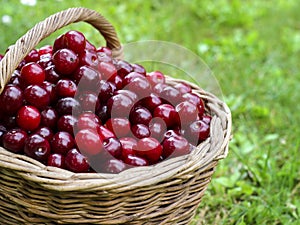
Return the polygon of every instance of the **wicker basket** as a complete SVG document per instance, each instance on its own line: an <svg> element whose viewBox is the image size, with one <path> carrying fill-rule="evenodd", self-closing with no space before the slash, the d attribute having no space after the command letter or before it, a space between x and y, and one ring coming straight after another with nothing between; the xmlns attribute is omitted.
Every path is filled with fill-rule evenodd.
<svg viewBox="0 0 300 225"><path fill-rule="evenodd" d="M193 92L198 94L206 101L206 109L212 117L210 138L202 143L189 155L169 159L152 166L131 168L118 174L83 173L78 174L57 168L45 166L37 161L23 155L14 154L0 147L0 224L31 224L148 224L187 224L191 221L214 172L216 166L219 160L227 157L231 128L231 114L226 104L211 94L190 83L193 88ZM37 24L23 36L11 47L0 63L0 90L2 90L20 61L43 39L60 28L74 22L84 21L92 25L103 35L107 42L107 46L113 49L114 56L118 58L122 56L122 49L114 29L108 21L95 11L84 8L71 8L56 14ZM177 83L179 80L168 77L167 83Z"/></svg>

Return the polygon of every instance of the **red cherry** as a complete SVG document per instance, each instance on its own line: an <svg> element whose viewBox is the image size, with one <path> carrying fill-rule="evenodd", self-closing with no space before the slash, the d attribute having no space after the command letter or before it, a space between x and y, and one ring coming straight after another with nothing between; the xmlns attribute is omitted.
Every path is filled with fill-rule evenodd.
<svg viewBox="0 0 300 225"><path fill-rule="evenodd" d="M27 137L27 133L24 131L20 129L12 129L5 133L2 137L3 147L7 149L12 152L17 153L21 153L23 150Z"/></svg>
<svg viewBox="0 0 300 225"><path fill-rule="evenodd" d="M18 111L16 119L18 126L27 131L32 131L39 127L41 119L41 116L39 111L36 107L32 106L24 106Z"/></svg>
<svg viewBox="0 0 300 225"><path fill-rule="evenodd" d="M88 172L90 167L87 157L86 157L80 153L77 149L74 148L67 152L66 156L65 157L65 162L66 168L67 168L71 171L78 173L81 173Z"/></svg>
<svg viewBox="0 0 300 225"><path fill-rule="evenodd" d="M111 159L107 161L104 166L104 172L111 173L115 173L113 174L119 173L124 170L126 169L126 167L125 163L120 160L116 159Z"/></svg>
<svg viewBox="0 0 300 225"><path fill-rule="evenodd" d="M60 154L56 153L49 155L47 162L47 165L50 166L56 167L64 169L66 167L65 164L65 157Z"/></svg>
<svg viewBox="0 0 300 225"><path fill-rule="evenodd" d="M100 106L100 105L99 101L98 96L95 92L89 91L84 91L83 93L79 94L78 99L79 102L81 106L82 111L86 111L86 112L90 111L91 112L95 112Z"/></svg>
<svg viewBox="0 0 300 225"><path fill-rule="evenodd" d="M79 115L77 122L77 129L78 131L84 129L90 129L96 132L99 130L99 126L101 125L101 122L99 118L93 113L87 112Z"/></svg>
<svg viewBox="0 0 300 225"><path fill-rule="evenodd" d="M121 143L117 138L113 137L106 139L103 143L104 149L112 156L118 159L120 159L122 155L122 147Z"/></svg>
<svg viewBox="0 0 300 225"><path fill-rule="evenodd" d="M114 133L105 127L101 125L100 125L98 129L98 133L102 142L110 138L114 138L115 137Z"/></svg>
<svg viewBox="0 0 300 225"><path fill-rule="evenodd" d="M183 137L179 135L174 135L167 138L165 138L162 144L163 146L163 152L162 154L163 158L166 158L170 156L174 157L184 155L189 154L190 150L190 146L188 141Z"/></svg>
<svg viewBox="0 0 300 225"><path fill-rule="evenodd" d="M132 166L145 166L149 165L149 164L146 159L142 158L138 156L132 155L128 155L124 160L125 163Z"/></svg>
<svg viewBox="0 0 300 225"><path fill-rule="evenodd" d="M24 153L28 156L39 161L44 163L46 162L51 151L49 142L44 138L37 134L34 134L32 135L26 139L24 149Z"/></svg>
<svg viewBox="0 0 300 225"><path fill-rule="evenodd" d="M134 151L136 155L146 159L152 164L157 163L159 160L161 156L162 152L162 146L155 138L147 137L139 140L136 149Z"/></svg>
<svg viewBox="0 0 300 225"><path fill-rule="evenodd" d="M156 107L153 113L153 117L158 117L164 120L168 128L173 127L174 127L180 124L180 119L178 114L173 106L169 104L163 104Z"/></svg>
<svg viewBox="0 0 300 225"><path fill-rule="evenodd" d="M50 143L51 144L51 148L54 153L58 153L64 155L71 149L75 146L75 141L71 134L67 133L69 132L62 131L58 131L60 132L55 133Z"/></svg>
<svg viewBox="0 0 300 225"><path fill-rule="evenodd" d="M177 111L180 118L181 125L184 125L189 124L196 120L198 115L198 111L197 106L188 101L184 101L176 105L175 110Z"/></svg>
<svg viewBox="0 0 300 225"><path fill-rule="evenodd" d="M78 132L75 137L76 142L79 149L83 154L94 155L99 154L103 149L103 143L99 135L95 130L87 129L83 129Z"/></svg>
<svg viewBox="0 0 300 225"><path fill-rule="evenodd" d="M0 102L1 110L5 113L12 115L14 114L19 110L23 103L23 93L21 89L18 86L14 85L6 85L3 91L0 96Z"/></svg>
<svg viewBox="0 0 300 225"><path fill-rule="evenodd" d="M20 73L21 73L21 78L22 82L26 85L36 84L38 85L42 84L45 79L45 72L43 68L37 63L33 62L30 62L23 66Z"/></svg>
<svg viewBox="0 0 300 225"><path fill-rule="evenodd" d="M55 66L55 70L60 74L65 75L69 75L73 73L78 67L79 65L79 61L78 57L72 50L63 48L56 51L53 55L52 59Z"/></svg>
<svg viewBox="0 0 300 225"><path fill-rule="evenodd" d="M155 71L148 73L146 76L148 80L151 84L152 86L156 86L155 85L160 83L163 84L165 83L165 77L163 73L159 71Z"/></svg>
<svg viewBox="0 0 300 225"><path fill-rule="evenodd" d="M26 55L24 59L26 63L33 62L37 62L39 59L39 54L37 50L35 49L31 50L28 54L29 55Z"/></svg>
<svg viewBox="0 0 300 225"><path fill-rule="evenodd" d="M124 137L128 135L130 131L130 123L128 119L124 117L122 118L111 118L108 120L107 121L105 125L108 129L114 133L116 137L121 138L119 137Z"/></svg>
<svg viewBox="0 0 300 225"><path fill-rule="evenodd" d="M50 107L41 112L41 125L48 127L55 130L57 122L58 118L58 115L55 109Z"/></svg>
<svg viewBox="0 0 300 225"><path fill-rule="evenodd" d="M119 139L120 142L122 146L122 158L123 160L127 158L129 154L130 155L134 155L135 153L134 154L134 149L136 149L137 145L137 140L131 137L123 137Z"/></svg>
<svg viewBox="0 0 300 225"><path fill-rule="evenodd" d="M146 76L146 71L144 67L142 65L138 64L131 64L132 67L134 72L136 72L141 74L145 76Z"/></svg>
<svg viewBox="0 0 300 225"><path fill-rule="evenodd" d="M184 132L184 136L188 139L191 144L196 145L201 141L202 141L206 140L209 136L210 132L210 125L201 120L197 120L192 123L186 128Z"/></svg>
<svg viewBox="0 0 300 225"><path fill-rule="evenodd" d="M60 77L60 76L55 70L55 66L53 65L51 65L46 68L45 69L45 80L53 84L55 84L59 81Z"/></svg>
<svg viewBox="0 0 300 225"><path fill-rule="evenodd" d="M28 104L32 105L41 110L45 109L49 104L50 102L50 93L39 85L29 85L24 91L24 97Z"/></svg>
<svg viewBox="0 0 300 225"><path fill-rule="evenodd" d="M152 118L151 112L146 108L141 106L135 108L130 112L130 116L129 116L131 124L141 124L148 125Z"/></svg>
<svg viewBox="0 0 300 225"><path fill-rule="evenodd" d="M181 94L190 93L192 90L191 86L185 83L180 82L178 83L174 86Z"/></svg>
<svg viewBox="0 0 300 225"><path fill-rule="evenodd" d="M122 78L123 78L128 74L133 71L133 69L131 65L127 62L123 60L118 60L115 65L116 66L118 75Z"/></svg>
<svg viewBox="0 0 300 225"><path fill-rule="evenodd" d="M87 65L84 65L80 67L74 72L73 77L76 84L78 85L78 89L81 91L86 90L98 92L100 84L100 81L102 78L100 73L91 67Z"/></svg>
<svg viewBox="0 0 300 225"><path fill-rule="evenodd" d="M167 131L167 127L163 119L158 117L156 117L152 119L149 124L150 136L156 139L161 142L166 131Z"/></svg>
<svg viewBox="0 0 300 225"><path fill-rule="evenodd" d="M74 132L74 128L77 124L78 121L77 118L72 115L64 115L60 117L57 122L57 127L58 131L65 131L71 134L75 133Z"/></svg>
<svg viewBox="0 0 300 225"><path fill-rule="evenodd" d="M42 47L38 49L38 53L40 56L43 55L48 54L52 55L52 53L53 49L51 45L44 45L46 46L42 46Z"/></svg>
<svg viewBox="0 0 300 225"><path fill-rule="evenodd" d="M117 74L117 70L115 66L111 63L107 62L100 62L99 65L98 70L101 74L103 79L106 80L110 80L114 78Z"/></svg>
<svg viewBox="0 0 300 225"><path fill-rule="evenodd" d="M64 35L63 40L65 48L71 49L73 51L78 54L85 50L86 45L86 41L85 37L82 33L77 31L72 30L67 32Z"/></svg>
<svg viewBox="0 0 300 225"><path fill-rule="evenodd" d="M194 93L186 93L181 97L185 100L189 101L198 107L198 109L199 113L198 113L200 117L202 117L205 111L205 106L203 100L202 101L201 97Z"/></svg>
<svg viewBox="0 0 300 225"><path fill-rule="evenodd" d="M136 124L131 127L131 130L134 136L139 139L147 137L151 136L150 135L150 131L148 127L146 125L142 124Z"/></svg>
<svg viewBox="0 0 300 225"><path fill-rule="evenodd" d="M49 141L51 140L53 136L53 132L50 128L46 127L41 127L37 129L34 133L35 134L37 134Z"/></svg>
<svg viewBox="0 0 300 225"><path fill-rule="evenodd" d="M77 90L77 86L76 85L72 80L66 79L62 79L58 81L55 87L55 89L57 96L61 98L66 97L74 97Z"/></svg>
<svg viewBox="0 0 300 225"><path fill-rule="evenodd" d="M79 57L79 65L82 66L88 66L96 70L98 69L99 61L98 56L96 51L89 50L85 49L84 51L80 53L78 57Z"/></svg>

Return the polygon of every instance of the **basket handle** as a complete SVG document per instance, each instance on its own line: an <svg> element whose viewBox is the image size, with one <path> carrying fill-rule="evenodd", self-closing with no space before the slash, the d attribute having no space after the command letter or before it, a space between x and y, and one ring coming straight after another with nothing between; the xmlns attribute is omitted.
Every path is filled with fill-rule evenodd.
<svg viewBox="0 0 300 225"><path fill-rule="evenodd" d="M106 41L106 45L111 49L113 53L113 57L118 58L122 58L123 50L114 28L103 16L96 11L81 7L75 8L70 8L52 15L44 20L38 23L26 33L16 41L14 45L10 46L3 58L0 62L0 93L3 91L4 87L10 78L12 74L24 57L33 49L44 39L57 30L72 23L83 21L89 23L99 31L102 35Z"/></svg>

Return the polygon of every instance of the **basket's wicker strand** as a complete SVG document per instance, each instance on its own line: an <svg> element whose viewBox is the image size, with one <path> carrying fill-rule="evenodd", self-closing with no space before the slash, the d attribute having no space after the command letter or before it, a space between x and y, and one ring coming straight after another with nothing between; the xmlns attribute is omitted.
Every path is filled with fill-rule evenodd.
<svg viewBox="0 0 300 225"><path fill-rule="evenodd" d="M13 72L17 67L23 58L45 38L57 30L69 24L81 21L87 22L97 29L103 36L107 42L107 46L113 50L113 56L116 58L122 58L123 51L120 43L114 28L104 17L97 12L89 9L83 8L70 8L70 9L63 11L57 13L49 17L43 21L37 24L25 34L20 38L17 41L13 46L10 46L9 50L1 61L0 64L0 93L1 93L5 85Z"/></svg>
<svg viewBox="0 0 300 225"><path fill-rule="evenodd" d="M210 181L219 160L227 157L231 128L231 114L226 104L211 94L194 85L189 83L193 87L193 92L201 96L206 104L206 111L212 116L210 137L198 146L188 155L169 159L153 166L132 168L117 174L86 173L76 174L66 170L46 166L26 156L12 153L0 147L0 224L12 225L21 224L132 224L140 225L145 224L178 224L187 225L193 218L205 191ZM81 8L74 8L57 14L36 25L37 35L31 30L13 46L0 64L1 72L1 87L6 84L8 78L17 65L16 61L20 61L38 41L63 25L82 20L89 22L104 34L109 47L120 50L120 45L110 25L99 25L98 21L103 21L101 16L93 11ZM172 84L185 81L167 77L167 83Z"/></svg>

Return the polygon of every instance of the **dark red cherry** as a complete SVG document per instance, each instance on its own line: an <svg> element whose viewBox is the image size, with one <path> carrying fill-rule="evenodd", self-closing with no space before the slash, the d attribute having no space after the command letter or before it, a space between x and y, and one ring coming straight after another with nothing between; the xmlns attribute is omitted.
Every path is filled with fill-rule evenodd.
<svg viewBox="0 0 300 225"><path fill-rule="evenodd" d="M55 84L53 84L47 81L44 81L40 86L45 89L48 93L50 97L50 104L51 104L57 101L57 95L55 89Z"/></svg>
<svg viewBox="0 0 300 225"><path fill-rule="evenodd" d="M148 73L146 76L148 80L151 84L153 86L154 86L160 83L160 84L164 84L165 82L165 77L163 73L159 71L155 71Z"/></svg>
<svg viewBox="0 0 300 225"><path fill-rule="evenodd" d="M24 106L22 107L21 107L17 114L16 120L19 127L27 131L32 131L39 127L41 119L41 115L39 111L36 107L32 106Z"/></svg>
<svg viewBox="0 0 300 225"><path fill-rule="evenodd" d="M97 117L94 113L88 112L84 113L83 113L78 116L77 125L77 131L84 129L90 129L95 131L96 133L99 129L100 124L101 126L101 122L98 116Z"/></svg>
<svg viewBox="0 0 300 225"><path fill-rule="evenodd" d="M0 146L3 146L3 137L6 132L7 134L7 128L4 126L0 124Z"/></svg>
<svg viewBox="0 0 300 225"><path fill-rule="evenodd" d="M128 74L133 71L133 69L131 65L127 62L123 60L118 60L115 65L116 66L118 75L122 78L123 78Z"/></svg>
<svg viewBox="0 0 300 225"><path fill-rule="evenodd" d="M60 132L55 133L53 137L50 142L53 153L58 153L64 155L71 149L75 146L75 141L71 134L67 132L63 131L58 131Z"/></svg>
<svg viewBox="0 0 300 225"><path fill-rule="evenodd" d="M63 155L56 153L49 155L47 161L47 165L50 166L51 166L64 169L66 167L65 164L65 157Z"/></svg>
<svg viewBox="0 0 300 225"><path fill-rule="evenodd" d="M45 163L47 161L49 154L50 156L51 151L49 142L44 138L37 134L33 134L26 139L24 149L24 153L28 156L41 162Z"/></svg>
<svg viewBox="0 0 300 225"><path fill-rule="evenodd" d="M26 63L33 62L37 62L39 59L39 54L37 50L36 49L32 49L25 57L24 59Z"/></svg>
<svg viewBox="0 0 300 225"><path fill-rule="evenodd" d="M50 101L50 93L42 87L38 85L29 85L24 91L24 97L27 103L33 106L34 106L40 110L42 110L46 108L49 105Z"/></svg>
<svg viewBox="0 0 300 225"><path fill-rule="evenodd" d="M160 142L163 140L163 137L166 131L167 131L167 127L166 124L162 118L156 117L152 119L149 124L150 136L156 139Z"/></svg>
<svg viewBox="0 0 300 225"><path fill-rule="evenodd" d="M62 79L58 81L55 87L55 89L56 93L59 98L70 97L74 97L77 90L77 86L76 85L72 80L68 79Z"/></svg>
<svg viewBox="0 0 300 225"><path fill-rule="evenodd" d="M48 67L53 65L52 58L52 54L44 54L46 55L41 55L39 60L36 62L44 69L48 68ZM45 72L46 74L46 71Z"/></svg>
<svg viewBox="0 0 300 225"><path fill-rule="evenodd" d="M124 170L126 169L126 164L120 160L116 159L109 159L105 164L103 168L104 168L104 172L111 173L115 173L113 174L119 173Z"/></svg>
<svg viewBox="0 0 300 225"><path fill-rule="evenodd" d="M163 88L159 96L163 101L170 103L174 106L178 104L182 100L182 96L180 92L175 88L171 86L166 86L168 87Z"/></svg>
<svg viewBox="0 0 300 225"><path fill-rule="evenodd" d="M58 118L58 115L55 109L50 107L41 112L41 125L44 126L48 127L55 130L57 122Z"/></svg>
<svg viewBox="0 0 300 225"><path fill-rule="evenodd" d="M119 90L117 90L113 93L115 94L113 95L122 94L130 98L134 103L138 101L138 97L137 94L132 91L123 89Z"/></svg>
<svg viewBox="0 0 300 225"><path fill-rule="evenodd" d="M53 84L55 84L59 81L60 77L60 76L55 70L55 66L53 65L51 65L46 68L45 69L45 80Z"/></svg>
<svg viewBox="0 0 300 225"><path fill-rule="evenodd" d="M142 158L138 156L132 155L128 155L124 160L125 163L132 166L145 166L149 165L149 164L146 159Z"/></svg>
<svg viewBox="0 0 300 225"><path fill-rule="evenodd" d="M120 159L122 155L122 147L121 143L117 138L113 137L111 138L107 138L109 139L104 140L103 145L105 150L112 156L117 159Z"/></svg>
<svg viewBox="0 0 300 225"><path fill-rule="evenodd" d="M0 102L1 110L5 113L12 115L14 114L19 110L23 103L23 93L21 89L18 86L14 85L6 85L3 91L0 96Z"/></svg>
<svg viewBox="0 0 300 225"><path fill-rule="evenodd" d="M37 63L33 62L32 62L25 64L22 68L20 74L21 72L21 78L22 82L26 85L36 84L38 85L42 84L45 79L45 72L43 68Z"/></svg>
<svg viewBox="0 0 300 225"><path fill-rule="evenodd" d="M123 80L119 75L115 75L117 76L112 77L109 79L107 80L110 82L114 84L117 90L119 90L123 88Z"/></svg>
<svg viewBox="0 0 300 225"><path fill-rule="evenodd" d="M178 83L174 86L181 94L190 93L192 90L191 86L185 83L180 82Z"/></svg>
<svg viewBox="0 0 300 225"><path fill-rule="evenodd" d="M129 137L121 137L119 140L121 144L122 148L122 158L123 160L127 158L129 154L130 155L134 155L135 153L134 154L134 149L136 149L137 145L137 140L135 138Z"/></svg>
<svg viewBox="0 0 300 225"><path fill-rule="evenodd" d="M163 119L167 126L168 127L174 127L179 125L180 123L179 115L178 114L173 106L169 104L163 104L156 107L153 113L153 117L158 117L162 119Z"/></svg>
<svg viewBox="0 0 300 225"><path fill-rule="evenodd" d="M106 80L110 80L114 78L117 74L117 70L115 66L111 63L107 62L100 62L99 65L98 70L101 74L103 79Z"/></svg>
<svg viewBox="0 0 300 225"><path fill-rule="evenodd" d="M79 112L80 112L80 103L75 99L71 97L67 97L59 100L56 105L56 109L59 115L63 115L68 114L70 115L74 113L75 114Z"/></svg>
<svg viewBox="0 0 300 225"><path fill-rule="evenodd" d="M37 130L35 130L34 134L37 134L49 141L52 139L53 135L53 131L48 127L42 127L38 128Z"/></svg>
<svg viewBox="0 0 300 225"><path fill-rule="evenodd" d="M57 50L65 48L64 38L64 34L62 34L56 38L53 45L53 52L54 54Z"/></svg>
<svg viewBox="0 0 300 225"><path fill-rule="evenodd" d="M98 97L100 102L102 103L106 103L109 98L113 96L115 89L115 88L110 82L103 80L101 80L100 83L99 92Z"/></svg>
<svg viewBox="0 0 300 225"><path fill-rule="evenodd" d="M202 117L205 111L205 106L203 100L202 101L201 97L194 93L186 93L184 94L183 94L182 98L185 100L189 101L198 107L198 111L199 117Z"/></svg>
<svg viewBox="0 0 300 225"><path fill-rule="evenodd" d="M79 65L82 66L88 66L92 68L97 70L98 69L99 61L98 56L96 51L89 50L85 49L84 51L79 54Z"/></svg>
<svg viewBox="0 0 300 225"><path fill-rule="evenodd" d="M114 118L115 117L125 117L129 116L130 111L133 105L133 103L132 99L123 94L118 94L113 96L107 101L108 111L109 115Z"/></svg>
<svg viewBox="0 0 300 225"><path fill-rule="evenodd" d="M198 110L197 106L192 103L188 101L184 101L176 105L175 110L177 111L180 118L180 122L182 126L183 125L189 124L196 120L198 115Z"/></svg>
<svg viewBox="0 0 300 225"><path fill-rule="evenodd" d="M97 52L102 52L111 57L112 57L112 50L110 48L102 46L103 47L99 47L97 50Z"/></svg>
<svg viewBox="0 0 300 225"><path fill-rule="evenodd" d="M64 48L56 51L53 55L52 59L55 66L55 70L60 74L65 75L69 75L71 74L78 68L79 64L79 60L77 55L76 54L76 53L69 49Z"/></svg>
<svg viewBox="0 0 300 225"><path fill-rule="evenodd" d="M95 46L90 42L86 39L86 44L85 49L89 51L96 51L97 50Z"/></svg>
<svg viewBox="0 0 300 225"><path fill-rule="evenodd" d="M121 138L119 137L124 137L128 135L130 131L130 124L129 120L125 117L120 117L118 118L112 118L108 119L105 125L108 129L114 133L116 137Z"/></svg>
<svg viewBox="0 0 300 225"><path fill-rule="evenodd" d="M179 135L174 135L168 138L165 138L162 144L163 146L163 152L162 154L163 158L166 158L170 156L174 157L184 155L189 154L190 150L190 146L188 140L183 137Z"/></svg>
<svg viewBox="0 0 300 225"><path fill-rule="evenodd" d="M75 126L76 126L78 121L77 118L72 115L64 115L60 117L57 122L57 127L58 131L65 131L71 134L73 134Z"/></svg>
<svg viewBox="0 0 300 225"><path fill-rule="evenodd" d="M53 49L54 48L50 45L46 45L42 46L42 47L38 49L38 53L40 56L48 54L52 55Z"/></svg>
<svg viewBox="0 0 300 225"><path fill-rule="evenodd" d="M146 125L142 124L136 124L131 127L131 130L134 136L139 139L147 137L151 136L150 135L150 131L148 127Z"/></svg>
<svg viewBox="0 0 300 225"><path fill-rule="evenodd" d="M75 82L78 86L78 89L81 91L86 90L98 92L100 84L100 81L102 78L100 73L91 67L87 65L83 65L77 69L73 75L73 78Z"/></svg>
<svg viewBox="0 0 300 225"><path fill-rule="evenodd" d="M84 111L89 112L87 111L94 112L100 107L100 105L99 101L98 96L95 92L90 91L86 91L82 93L76 98L77 98L81 106L81 110Z"/></svg>
<svg viewBox="0 0 300 225"><path fill-rule="evenodd" d="M69 150L66 155L65 158L65 162L66 168L72 171L77 173L81 173L88 172L90 167L87 157L80 153L77 149L73 148L74 149Z"/></svg>
<svg viewBox="0 0 300 225"><path fill-rule="evenodd" d="M77 133L75 137L76 143L80 152L81 152L84 154L91 155L95 155L100 153L103 149L103 143L99 135L96 130L88 129L82 129Z"/></svg>
<svg viewBox="0 0 300 225"><path fill-rule="evenodd" d="M191 144L196 145L201 141L202 141L206 140L209 136L210 132L210 125L201 120L197 120L189 125L185 130L184 132L184 136L188 139Z"/></svg>
<svg viewBox="0 0 300 225"><path fill-rule="evenodd" d="M23 152L24 147L26 139L27 139L27 134L24 130L18 129L11 129L3 135L2 139L3 145L3 147L14 153L19 153Z"/></svg>
<svg viewBox="0 0 300 225"><path fill-rule="evenodd" d="M115 137L114 133L105 127L104 126L100 125L98 129L98 133L102 142L110 138L115 138Z"/></svg>
<svg viewBox="0 0 300 225"><path fill-rule="evenodd" d="M150 95L146 97L141 100L141 104L145 107L151 112L153 112L156 107L162 104L162 100L157 95L153 93L150 93Z"/></svg>
<svg viewBox="0 0 300 225"><path fill-rule="evenodd" d="M146 71L144 67L142 65L138 64L131 64L132 67L134 72L136 72L141 74L145 76L146 76Z"/></svg>
<svg viewBox="0 0 300 225"><path fill-rule="evenodd" d="M151 113L147 108L139 106L139 107L134 108L130 113L130 120L131 124L141 124L148 125L152 118L152 114Z"/></svg>
<svg viewBox="0 0 300 225"><path fill-rule="evenodd" d="M78 54L82 52L85 49L86 45L86 41L85 37L82 33L78 31L71 30L65 33L63 38L64 44L65 47L72 50L73 51Z"/></svg>
<svg viewBox="0 0 300 225"><path fill-rule="evenodd" d="M162 147L159 141L158 141L154 138L150 137L146 137L139 140L136 149L135 148L134 151L136 155L146 159L151 164L157 163L159 160L161 156L162 152Z"/></svg>

